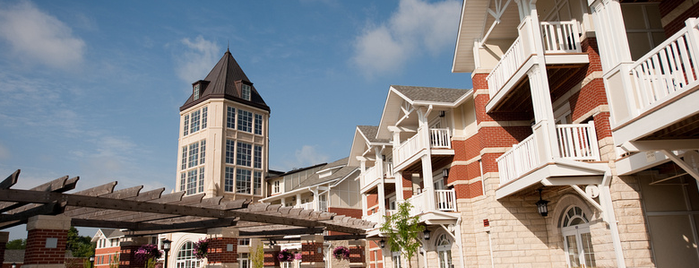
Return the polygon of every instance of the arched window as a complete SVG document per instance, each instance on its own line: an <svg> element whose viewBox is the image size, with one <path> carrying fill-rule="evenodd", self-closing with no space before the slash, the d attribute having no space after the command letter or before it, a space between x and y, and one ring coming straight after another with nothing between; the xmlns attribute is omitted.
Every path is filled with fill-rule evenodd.
<svg viewBox="0 0 699 268"><path fill-rule="evenodd" d="M566 253L569 267L596 267L594 252L592 246L591 237L588 218L580 207L574 206L568 209L563 215L561 219L562 234L564 238L564 246Z"/></svg>
<svg viewBox="0 0 699 268"><path fill-rule="evenodd" d="M176 264L176 268L196 268L200 266L200 261L195 257L194 252L194 244L188 241L180 248L177 254Z"/></svg>
<svg viewBox="0 0 699 268"><path fill-rule="evenodd" d="M439 261L439 268L451 268L452 262L451 250L452 246L452 242L449 238L447 234L441 234L438 238L436 242L436 247L438 255Z"/></svg>

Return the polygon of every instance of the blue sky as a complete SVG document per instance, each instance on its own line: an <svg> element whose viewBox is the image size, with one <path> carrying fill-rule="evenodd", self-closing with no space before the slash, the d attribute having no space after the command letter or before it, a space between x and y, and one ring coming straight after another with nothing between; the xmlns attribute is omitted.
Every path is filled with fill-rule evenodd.
<svg viewBox="0 0 699 268"><path fill-rule="evenodd" d="M470 75L450 73L460 12L461 0L336 1L332 0L262 1L0 1L0 175L3 179L17 169L23 169L17 188L27 188L65 175L80 176L79 189L117 180L119 189L142 184L147 190L164 186L169 193L175 184L179 108L191 92L191 83L205 77L229 46L231 52L272 110L270 122L270 168L284 170L340 159L348 155L356 125L377 125L390 85L471 88Z"/></svg>

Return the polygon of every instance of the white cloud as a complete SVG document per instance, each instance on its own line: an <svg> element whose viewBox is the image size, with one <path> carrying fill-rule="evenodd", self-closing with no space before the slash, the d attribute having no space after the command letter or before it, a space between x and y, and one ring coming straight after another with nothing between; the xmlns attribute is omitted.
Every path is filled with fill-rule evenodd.
<svg viewBox="0 0 699 268"><path fill-rule="evenodd" d="M85 49L85 42L80 38L73 36L72 29L55 17L41 11L29 1L24 1L12 6L0 7L0 38L4 39L11 45L14 56L21 60L35 62L59 69L67 69L74 68L82 62Z"/></svg>
<svg viewBox="0 0 699 268"><path fill-rule="evenodd" d="M5 146L1 143L0 144L0 160L5 160L10 158L11 156L10 150ZM2 176L1 174L0 176Z"/></svg>
<svg viewBox="0 0 699 268"><path fill-rule="evenodd" d="M460 12L460 2L455 0L449 0L433 3L420 0L401 0L397 11L391 16L387 22L377 26L368 26L361 35L357 37L354 43L355 54L351 60L357 67L367 74L384 73L397 72L403 64L425 50L431 53L435 54L452 45L455 38Z"/></svg>
<svg viewBox="0 0 699 268"><path fill-rule="evenodd" d="M289 170L296 168L301 168L323 163L327 162L329 157L325 154L319 152L316 146L308 145L302 145L301 149L297 149L294 154L294 156L287 160L283 168L284 171Z"/></svg>
<svg viewBox="0 0 699 268"><path fill-rule="evenodd" d="M176 70L178 77L186 82L192 83L196 81L204 78L219 59L220 47L213 42L205 39L200 35L193 40L186 38L179 41L186 47L185 51L176 56L176 61L177 65Z"/></svg>

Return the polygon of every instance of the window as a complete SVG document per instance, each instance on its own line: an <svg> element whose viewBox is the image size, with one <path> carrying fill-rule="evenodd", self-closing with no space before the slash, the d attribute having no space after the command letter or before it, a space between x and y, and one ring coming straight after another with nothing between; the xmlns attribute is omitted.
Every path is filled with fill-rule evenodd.
<svg viewBox="0 0 699 268"><path fill-rule="evenodd" d="M248 253L240 253L238 258L239 268L250 268L249 255Z"/></svg>
<svg viewBox="0 0 699 268"><path fill-rule="evenodd" d="M392 256L393 268L401 268L401 251L394 251L393 253L392 251Z"/></svg>
<svg viewBox="0 0 699 268"><path fill-rule="evenodd" d="M262 115L258 114L254 114L255 121L254 122L254 134L258 135L262 135Z"/></svg>
<svg viewBox="0 0 699 268"><path fill-rule="evenodd" d="M596 263L594 253L592 246L591 237L589 226L589 222L581 207L574 206L566 211L561 220L562 232L564 239L564 247L567 257L569 267L596 267Z"/></svg>
<svg viewBox="0 0 699 268"><path fill-rule="evenodd" d="M241 142L237 142L237 149L236 160L237 158L236 164L239 165L249 167L251 166L251 155L252 145L250 144L245 143Z"/></svg>
<svg viewBox="0 0 699 268"><path fill-rule="evenodd" d="M281 182L280 180L276 180L275 182L274 180L272 191L273 194L280 193L280 188Z"/></svg>
<svg viewBox="0 0 699 268"><path fill-rule="evenodd" d="M110 239L110 247L115 247L119 245L118 240L118 238L112 238L114 239Z"/></svg>
<svg viewBox="0 0 699 268"><path fill-rule="evenodd" d="M251 86L246 84L243 84L241 90L241 97L246 100L250 101L251 99Z"/></svg>
<svg viewBox="0 0 699 268"><path fill-rule="evenodd" d="M205 176L204 169L205 158L206 140L202 140L182 147L180 174L180 191L186 191L187 194L193 194L204 191L204 177Z"/></svg>
<svg viewBox="0 0 699 268"><path fill-rule="evenodd" d="M249 170L241 169L237 169L236 176L236 193L246 194L250 194L251 192L251 171Z"/></svg>
<svg viewBox="0 0 699 268"><path fill-rule="evenodd" d="M452 260L451 251L452 243L447 234L443 234L438 237L436 243L437 250L439 261L439 268L451 268L452 264L451 262Z"/></svg>
<svg viewBox="0 0 699 268"><path fill-rule="evenodd" d="M199 110L197 110L193 112L192 111L191 116L190 133L193 133L199 131L200 121L200 115L201 111Z"/></svg>
<svg viewBox="0 0 699 268"><path fill-rule="evenodd" d="M186 116L185 114L184 125L183 132L183 136L185 136L189 134L189 120L190 116L188 113Z"/></svg>
<svg viewBox="0 0 699 268"><path fill-rule="evenodd" d="M252 119L253 115L252 112L247 111L238 109L238 125L237 129L240 131L251 132L252 130Z"/></svg>
<svg viewBox="0 0 699 268"><path fill-rule="evenodd" d="M204 107L203 109L202 107L202 115L201 124L201 128L204 129L207 127L207 119L208 107Z"/></svg>
<svg viewBox="0 0 699 268"><path fill-rule="evenodd" d="M226 140L226 141L225 162L228 164L234 164L234 157L235 141L233 140Z"/></svg>
<svg viewBox="0 0 699 268"><path fill-rule="evenodd" d="M176 268L196 268L200 266L200 261L195 257L194 252L194 246L192 242L186 242L180 249L177 253L176 264Z"/></svg>
<svg viewBox="0 0 699 268"><path fill-rule="evenodd" d="M262 172L256 171L254 172L253 183L253 194L256 195L261 195L262 176Z"/></svg>
<svg viewBox="0 0 699 268"><path fill-rule="evenodd" d="M254 147L254 168L262 169L262 146L256 145Z"/></svg>
<svg viewBox="0 0 699 268"><path fill-rule="evenodd" d="M234 168L232 167L227 167L225 168L225 172L224 191L227 192L233 192L234 190Z"/></svg>
<svg viewBox="0 0 699 268"><path fill-rule="evenodd" d="M199 88L200 90L200 85L198 84L194 86L193 91L193 100L197 100L199 97L200 92Z"/></svg>
<svg viewBox="0 0 699 268"><path fill-rule="evenodd" d="M250 244L250 239L248 238L239 238L238 241L238 245L243 246L249 246Z"/></svg>
<svg viewBox="0 0 699 268"><path fill-rule="evenodd" d="M229 128L234 129L235 127L235 109L236 108L228 106L230 107L227 107L227 120L226 127Z"/></svg>

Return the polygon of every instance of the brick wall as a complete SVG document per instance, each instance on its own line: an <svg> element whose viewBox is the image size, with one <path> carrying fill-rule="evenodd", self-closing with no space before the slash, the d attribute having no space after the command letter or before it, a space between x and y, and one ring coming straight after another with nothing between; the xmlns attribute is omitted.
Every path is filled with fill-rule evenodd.
<svg viewBox="0 0 699 268"><path fill-rule="evenodd" d="M302 262L323 262L323 255L322 250L323 246L321 241L320 243L315 242L311 242L309 243L303 243L302 246ZM321 253L317 253L319 248Z"/></svg>
<svg viewBox="0 0 699 268"><path fill-rule="evenodd" d="M686 8L686 3L685 2L689 1L677 0L671 0L669 1L665 0L660 3L659 7L661 15L664 17L672 12L682 12L670 22L663 26L664 28L666 37L669 37L684 27L685 27L685 20L691 17L699 17L699 2L690 6L689 8ZM682 8L685 10L678 10L678 8ZM684 3L684 6L679 6Z"/></svg>
<svg viewBox="0 0 699 268"><path fill-rule="evenodd" d="M278 253L279 255L279 250L275 250L273 251L265 251L264 254L264 267L279 267L280 265L279 259L277 257Z"/></svg>
<svg viewBox="0 0 699 268"><path fill-rule="evenodd" d="M57 230L35 229L28 231L27 246L25 253L25 264L63 264L65 260L65 256L68 230ZM53 248L46 248L46 243L48 238L57 238L57 245Z"/></svg>
<svg viewBox="0 0 699 268"><path fill-rule="evenodd" d="M209 245L208 250L207 259L210 264L219 263L236 263L237 261L238 254L237 250L238 240L237 238L225 237L210 237L209 240ZM227 247L229 244L233 245L232 251L227 251Z"/></svg>

